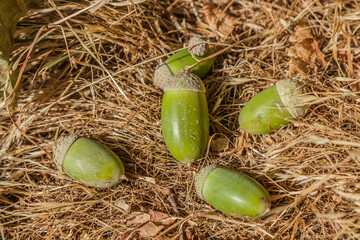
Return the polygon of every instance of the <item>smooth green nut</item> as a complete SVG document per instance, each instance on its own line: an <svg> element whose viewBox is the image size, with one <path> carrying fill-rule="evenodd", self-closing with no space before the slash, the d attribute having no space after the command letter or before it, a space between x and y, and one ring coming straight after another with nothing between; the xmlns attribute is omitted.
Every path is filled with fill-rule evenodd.
<svg viewBox="0 0 360 240"><path fill-rule="evenodd" d="M88 186L104 188L110 187L120 182L122 177L124 174L124 170L123 163L115 153L97 141L80 137L76 135L71 135L63 138L58 141L54 152L54 159L57 166L60 170L66 173L75 180Z"/></svg>
<svg viewBox="0 0 360 240"><path fill-rule="evenodd" d="M287 79L276 82L276 85L270 87L262 91L252 98L244 107L241 111L239 117L239 121L240 127L250 134L264 134L272 132L273 129L277 130L288 124L290 119L295 119L304 115L306 109L302 106L298 106L301 104L301 96L303 92L296 81Z"/></svg>
<svg viewBox="0 0 360 240"><path fill-rule="evenodd" d="M207 44L202 42L204 41L197 37L192 37L189 42L189 47L180 51L173 55L164 62L160 63L155 71L154 76L154 84L162 89L163 81L167 81L171 76L176 75L179 71L183 69L187 66L190 66L207 57L213 54L213 50L208 48ZM197 65L188 71L195 74L201 78L205 76L207 72L211 69L214 63L214 58L211 58Z"/></svg>
<svg viewBox="0 0 360 240"><path fill-rule="evenodd" d="M225 168L220 167L213 165L211 165L200 170L198 174L196 175L195 184L196 191L199 196L215 208L226 214L236 217L255 219L263 216L270 211L271 202L269 194L262 185L252 178L239 172Z"/></svg>
<svg viewBox="0 0 360 240"><path fill-rule="evenodd" d="M168 80L163 88L165 92L163 97L161 110L162 132L166 146L175 159L181 162L187 163L191 163L200 158L204 153L206 149L209 137L209 120L207 103L205 93L205 88L200 78L193 74L185 71L180 71L179 73Z"/></svg>

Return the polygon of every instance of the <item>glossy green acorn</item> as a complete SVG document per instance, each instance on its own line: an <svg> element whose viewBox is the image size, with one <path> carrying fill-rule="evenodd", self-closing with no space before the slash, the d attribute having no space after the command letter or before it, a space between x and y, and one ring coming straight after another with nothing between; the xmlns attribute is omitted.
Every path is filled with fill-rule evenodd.
<svg viewBox="0 0 360 240"><path fill-rule="evenodd" d="M262 91L253 97L243 108L240 113L238 120L241 128L251 134L264 134L272 132L272 129L277 130L288 124L290 119L295 119L304 115L306 109L302 106L298 106L301 104L301 96L303 93L297 82L293 80L286 79L277 82L276 84Z"/></svg>
<svg viewBox="0 0 360 240"><path fill-rule="evenodd" d="M269 194L262 185L252 178L239 172L225 168L219 167L214 165L210 165L200 170L198 174L196 175L195 184L196 191L199 196L215 208L226 214L236 217L255 219L263 216L270 211L271 202Z"/></svg>
<svg viewBox="0 0 360 240"><path fill-rule="evenodd" d="M164 93L161 110L162 132L166 146L173 157L179 161L186 163L191 163L198 159L204 154L209 138L209 120L207 103L205 93L205 88L200 78L195 75L184 70L169 79L163 86Z"/></svg>
<svg viewBox="0 0 360 240"><path fill-rule="evenodd" d="M161 83L165 78L165 81L172 76L177 74L181 70L185 68L186 66L190 66L207 57L214 53L213 50L208 48L208 44L204 43L204 41L200 38L195 36L190 39L189 43L189 47L180 51L173 55L164 62L160 63L155 71L154 76L154 81L155 85L161 87ZM207 72L211 69L214 63L214 58L211 58L197 65L188 71L195 74L201 78L205 76Z"/></svg>
<svg viewBox="0 0 360 240"><path fill-rule="evenodd" d="M124 170L123 163L115 153L100 143L94 140L81 137L75 135L71 135L63 138L58 141L54 152L54 159L56 164L60 170L66 173L75 180L88 186L104 188L112 186L120 182L122 177L124 174Z"/></svg>

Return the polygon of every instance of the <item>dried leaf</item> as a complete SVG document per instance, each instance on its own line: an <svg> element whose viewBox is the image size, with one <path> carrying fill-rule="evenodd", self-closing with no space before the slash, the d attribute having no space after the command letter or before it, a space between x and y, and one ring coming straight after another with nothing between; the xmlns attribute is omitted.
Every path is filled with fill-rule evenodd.
<svg viewBox="0 0 360 240"><path fill-rule="evenodd" d="M162 224L163 225L168 225L172 224L175 220L173 217L165 213L158 211L154 211L150 209L149 212L150 216L150 220L154 222L158 222Z"/></svg>
<svg viewBox="0 0 360 240"><path fill-rule="evenodd" d="M150 221L150 215L146 213L140 212L133 212L128 216L126 221L126 225L136 225L145 223L149 221Z"/></svg>
<svg viewBox="0 0 360 240"><path fill-rule="evenodd" d="M215 6L212 2L208 0L204 0L203 3L203 7L206 20L211 28L215 29L226 35L231 33L233 30L238 21L235 17L231 16L224 11L218 7L215 7Z"/></svg>
<svg viewBox="0 0 360 240"><path fill-rule="evenodd" d="M304 40L312 39L314 38L312 33L311 31L311 27L305 22L299 22L299 24L295 27L294 32L294 33L291 37L290 35L289 41L294 43L303 41Z"/></svg>
<svg viewBox="0 0 360 240"><path fill-rule="evenodd" d="M158 221L171 217L167 214L159 211L155 211L150 209L149 212L150 216L150 220L153 221Z"/></svg>
<svg viewBox="0 0 360 240"><path fill-rule="evenodd" d="M291 59L289 63L289 75L292 75L293 72L298 72L303 75L307 75L308 71L309 72L308 68L308 64L299 58L295 58L295 57Z"/></svg>
<svg viewBox="0 0 360 240"><path fill-rule="evenodd" d="M140 237L153 237L157 235L164 227L165 226L158 226L151 222L149 222L147 223L138 229Z"/></svg>
<svg viewBox="0 0 360 240"><path fill-rule="evenodd" d="M163 225L171 225L173 223L175 223L173 222L177 219L175 218L171 217L173 218L168 218L161 221L160 223Z"/></svg>
<svg viewBox="0 0 360 240"><path fill-rule="evenodd" d="M289 75L292 75L295 71L305 76L308 72L308 67L314 68L317 59L324 67L326 65L325 56L320 50L316 41L314 37L311 32L311 27L305 22L300 22L295 28L295 32L289 39L290 43L291 42L295 44L287 50L287 55L292 58L289 62Z"/></svg>
<svg viewBox="0 0 360 240"><path fill-rule="evenodd" d="M171 194L172 193L170 189L169 188L161 187L157 185L154 186L155 191L159 192L160 193L165 196L167 196Z"/></svg>
<svg viewBox="0 0 360 240"><path fill-rule="evenodd" d="M212 140L210 144L211 150L215 152L218 152L223 151L227 149L229 144L229 140L226 138L218 138L213 140Z"/></svg>
<svg viewBox="0 0 360 240"><path fill-rule="evenodd" d="M125 200L121 199L119 199L115 201L114 204L116 206L124 210L124 211L128 211L130 208L131 207L127 204L126 204Z"/></svg>

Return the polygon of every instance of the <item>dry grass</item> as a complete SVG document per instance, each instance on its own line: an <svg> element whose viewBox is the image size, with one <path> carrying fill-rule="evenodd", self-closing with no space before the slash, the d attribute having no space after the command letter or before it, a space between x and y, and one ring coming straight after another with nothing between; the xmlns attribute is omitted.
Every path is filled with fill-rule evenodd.
<svg viewBox="0 0 360 240"><path fill-rule="evenodd" d="M349 56L353 56L354 69L359 66L360 6L359 1L233 1L230 5L222 4L230 1L216 1L224 12L238 19L230 35L208 26L202 2L187 0L176 1L169 13L166 9L175 1L146 1L138 5L119 6L105 5L93 13L86 11L68 19L63 18L84 9L95 2L65 0L54 2L49 0L41 10L30 12L19 24L16 49L12 56L18 70L27 61L19 106L15 112L0 111L1 170L0 175L0 235L4 239L112 239L139 238L139 224L127 225L129 213L136 212L160 211L175 217L175 221L161 229L158 239L360 239L360 161L359 157L360 137L360 106L357 100L359 92L349 92L359 80L350 70ZM218 52L233 43L235 45L216 57L214 68L204 81L207 89L212 141L218 138L228 138L229 146L218 153L210 149L205 157L190 166L177 163L166 150L161 134L160 111L162 92L152 85L153 72L160 59L165 59L168 53L183 48L192 33L204 36ZM294 28L300 20L308 22L320 48L325 55L326 66L321 66L318 61L308 75L300 80L308 90L307 98L312 104L303 118L276 133L260 136L246 134L237 124L237 117L241 108L256 93L288 75L290 59L285 50L294 44L288 40L294 33ZM193 182L194 173L202 167L213 163L237 169L255 178L270 191L273 208L270 215L264 219L253 221L232 218L221 214L203 201L195 194ZM98 189L82 186L57 170L51 156L53 144L59 136L77 134L98 140L111 148L123 159L127 173L127 179L111 189ZM37 42L30 58L25 58L33 42ZM119 199L130 205L128 210L122 210Z"/></svg>

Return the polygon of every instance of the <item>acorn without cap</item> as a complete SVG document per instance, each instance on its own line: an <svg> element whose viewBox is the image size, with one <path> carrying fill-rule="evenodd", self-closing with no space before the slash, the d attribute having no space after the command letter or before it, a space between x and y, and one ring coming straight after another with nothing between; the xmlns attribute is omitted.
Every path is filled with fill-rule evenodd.
<svg viewBox="0 0 360 240"><path fill-rule="evenodd" d="M272 132L273 130L277 130L288 124L290 119L295 119L304 115L305 109L301 104L301 99L303 92L297 81L288 79L278 81L275 85L264 90L253 97L243 108L240 113L238 120L242 129L251 134L263 134Z"/></svg>
<svg viewBox="0 0 360 240"><path fill-rule="evenodd" d="M168 79L172 76L177 74L181 70L185 68L186 66L190 66L207 57L214 53L212 49L209 49L208 44L204 42L201 38L194 36L189 40L189 47L178 52L170 57L164 62L160 63L155 71L154 76L154 85L161 87L157 84ZM205 76L206 74L212 67L214 62L214 58L211 58L197 65L188 71L195 74L201 78Z"/></svg>
<svg viewBox="0 0 360 240"><path fill-rule="evenodd" d="M265 215L270 209L271 202L269 194L262 185L252 178L246 175L236 171L214 165L210 165L200 170L198 174L196 175L195 184L196 191L199 196L214 207L222 212L231 216L253 219L259 218Z"/></svg>
<svg viewBox="0 0 360 240"><path fill-rule="evenodd" d="M205 88L201 79L197 76L185 70L183 70L174 76L163 82L161 86L165 92L163 97L161 110L162 132L166 146L175 159L182 162L187 163L193 162L202 156L205 151L208 142L209 134L209 120L207 102L205 94Z"/></svg>
<svg viewBox="0 0 360 240"><path fill-rule="evenodd" d="M68 174L69 176L83 184L93 187L98 187L103 188L110 187L120 182L124 172L123 163L115 153L100 143L94 140L81 137L74 135L70 135L60 139L56 145L54 153L54 159L57 166L60 170Z"/></svg>

